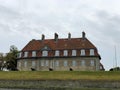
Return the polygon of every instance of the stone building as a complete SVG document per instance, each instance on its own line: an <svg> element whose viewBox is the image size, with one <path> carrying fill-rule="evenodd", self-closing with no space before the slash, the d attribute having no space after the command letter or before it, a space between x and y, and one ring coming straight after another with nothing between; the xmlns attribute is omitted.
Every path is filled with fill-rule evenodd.
<svg viewBox="0 0 120 90"><path fill-rule="evenodd" d="M71 38L71 34L69 32L68 37L69 38L59 38L57 33L55 33L54 38L55 39L45 39L45 37L43 34L41 40L36 40L34 39L29 42L19 53L18 57L17 66L18 70L23 71L37 70L38 71L51 71L49 70L58 71L93 71L97 71L102 70L100 60L101 58L96 47L86 38L86 36L85 32L82 32L82 37L80 38Z"/></svg>

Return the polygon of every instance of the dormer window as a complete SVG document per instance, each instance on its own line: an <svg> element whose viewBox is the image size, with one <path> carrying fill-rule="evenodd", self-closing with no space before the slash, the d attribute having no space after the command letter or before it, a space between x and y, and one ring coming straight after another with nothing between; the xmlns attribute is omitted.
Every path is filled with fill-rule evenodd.
<svg viewBox="0 0 120 90"><path fill-rule="evenodd" d="M42 56L48 56L48 51L44 50L46 51L42 51Z"/></svg>
<svg viewBox="0 0 120 90"><path fill-rule="evenodd" d="M90 49L90 56L93 56L94 54L94 49Z"/></svg>
<svg viewBox="0 0 120 90"><path fill-rule="evenodd" d="M81 49L81 56L85 56L85 50L83 49Z"/></svg>
<svg viewBox="0 0 120 90"><path fill-rule="evenodd" d="M28 52L24 52L24 57L28 57Z"/></svg>
<svg viewBox="0 0 120 90"><path fill-rule="evenodd" d="M32 57L36 57L36 51L32 51Z"/></svg>
<svg viewBox="0 0 120 90"><path fill-rule="evenodd" d="M68 50L64 50L64 56L68 56Z"/></svg>
<svg viewBox="0 0 120 90"><path fill-rule="evenodd" d="M72 56L76 56L76 50L72 50Z"/></svg>
<svg viewBox="0 0 120 90"><path fill-rule="evenodd" d="M61 51L57 50L55 52L55 56L59 56L60 52Z"/></svg>

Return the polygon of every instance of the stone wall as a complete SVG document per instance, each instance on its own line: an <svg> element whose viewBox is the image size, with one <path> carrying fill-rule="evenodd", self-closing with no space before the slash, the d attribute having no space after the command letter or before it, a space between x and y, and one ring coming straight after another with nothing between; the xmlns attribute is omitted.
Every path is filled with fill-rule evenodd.
<svg viewBox="0 0 120 90"><path fill-rule="evenodd" d="M55 71L68 71L72 70L77 71L98 71L99 69L100 61L98 57L73 57L67 58L69 57L65 57L63 58L42 58L36 59L38 58L26 59L22 59L18 60L17 65L18 70L23 71L30 71L31 69L32 68L38 71L49 71L51 69ZM94 62L94 66L91 66L90 64L90 60L93 60ZM82 59L83 60L85 61L85 65L80 64L82 63ZM76 63L74 66L72 62L75 61ZM66 63L68 64L64 65L64 61L68 62ZM57 63L57 62L59 62L58 66Z"/></svg>

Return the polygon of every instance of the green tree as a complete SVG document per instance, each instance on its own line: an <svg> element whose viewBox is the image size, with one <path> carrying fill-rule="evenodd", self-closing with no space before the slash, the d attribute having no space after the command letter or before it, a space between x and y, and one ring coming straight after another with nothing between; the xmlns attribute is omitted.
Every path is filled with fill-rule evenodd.
<svg viewBox="0 0 120 90"><path fill-rule="evenodd" d="M6 66L7 69L12 70L17 70L17 58L18 50L16 46L12 45L11 47L10 45L10 51L9 52L4 59L6 62L5 66Z"/></svg>

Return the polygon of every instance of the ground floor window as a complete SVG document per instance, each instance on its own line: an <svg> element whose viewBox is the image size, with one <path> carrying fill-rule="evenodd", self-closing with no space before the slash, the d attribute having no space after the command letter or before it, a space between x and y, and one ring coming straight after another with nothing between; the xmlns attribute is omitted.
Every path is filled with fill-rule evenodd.
<svg viewBox="0 0 120 90"><path fill-rule="evenodd" d="M66 61L64 61L64 66L67 66L68 62Z"/></svg>

